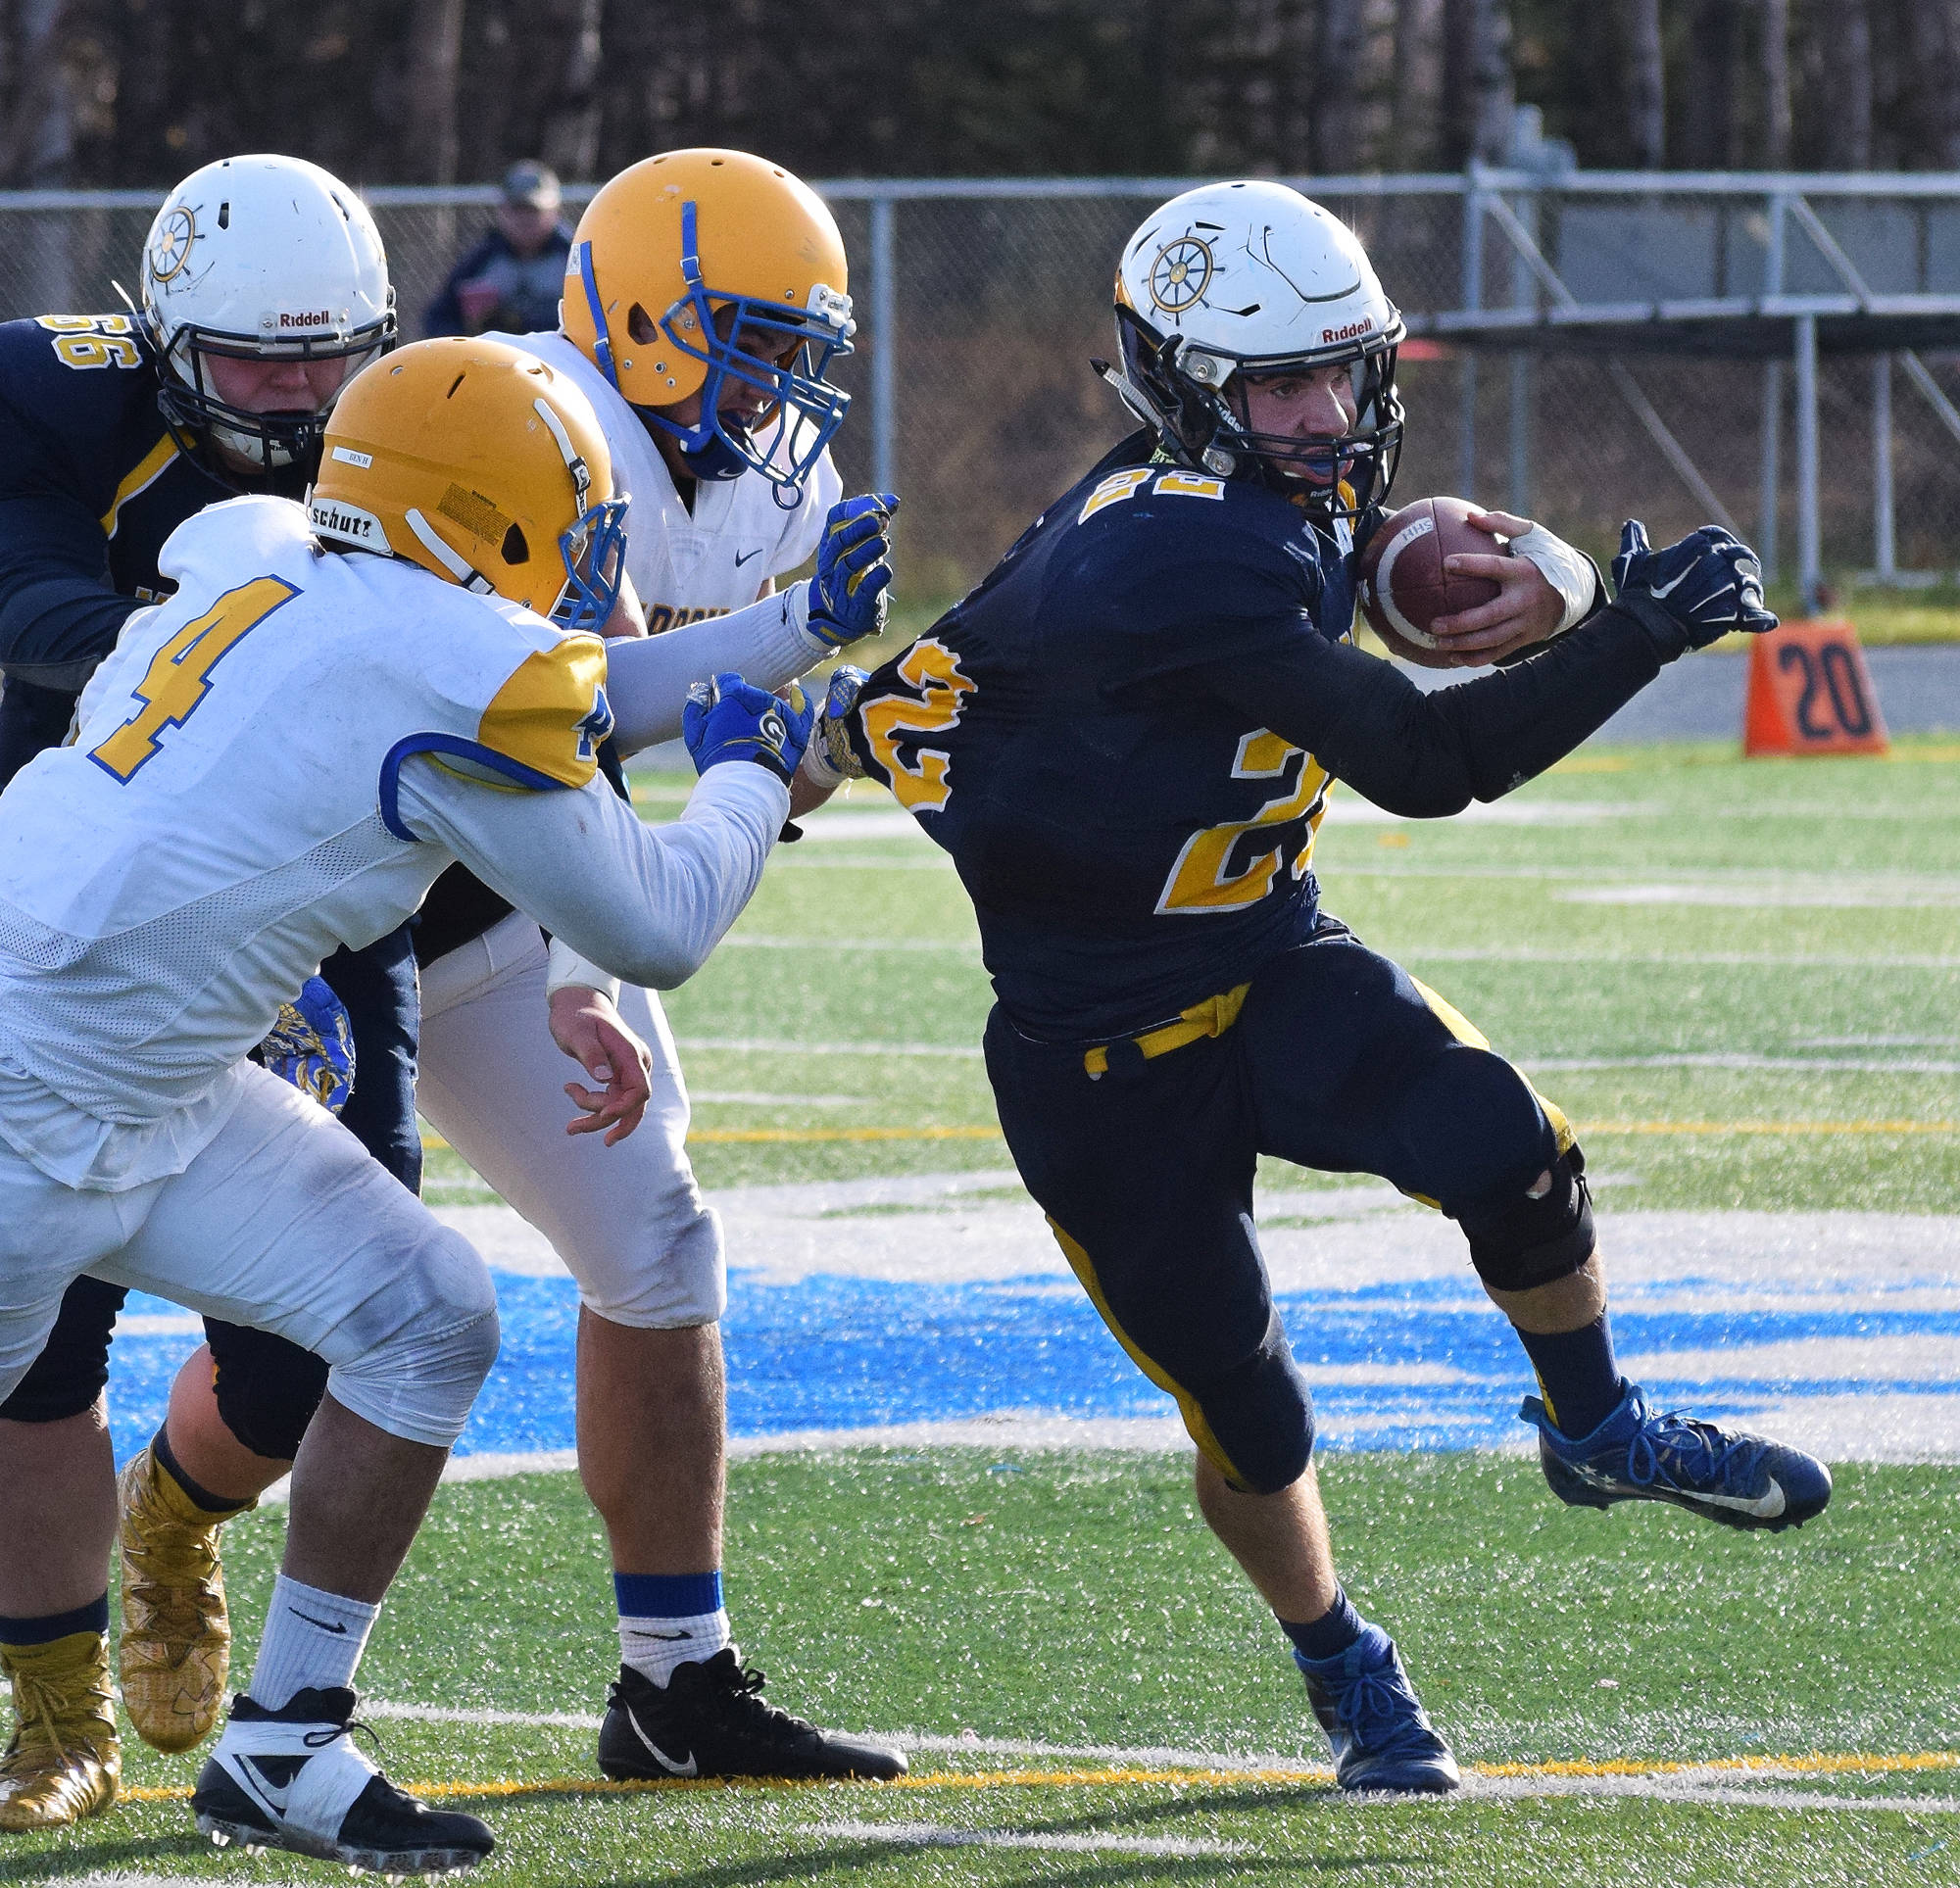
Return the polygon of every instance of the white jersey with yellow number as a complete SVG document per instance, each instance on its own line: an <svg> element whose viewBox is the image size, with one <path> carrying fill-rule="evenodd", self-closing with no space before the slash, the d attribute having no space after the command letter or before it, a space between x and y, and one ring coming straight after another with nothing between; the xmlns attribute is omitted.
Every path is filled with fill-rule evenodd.
<svg viewBox="0 0 1960 1888"><path fill-rule="evenodd" d="M633 409L583 353L560 333L490 336L536 355L585 392L600 418L612 457L614 487L630 497L626 566L653 634L739 608L755 601L767 580L797 568L813 555L827 514L841 496L841 482L827 449L808 475L795 508L778 506L775 487L759 474L697 483L692 512L681 501L666 463Z"/></svg>
<svg viewBox="0 0 1960 1888"><path fill-rule="evenodd" d="M268 1032L279 1006L337 945L366 945L413 914L451 854L403 826L401 767L416 753L518 790L584 786L609 724L603 648L595 638L564 635L522 607L432 581L420 569L374 556L322 554L296 504L252 496L207 509L174 532L159 562L179 587L170 601L133 618L83 697L74 743L37 756L0 797L0 1072L32 1079L72 1108L105 1123L154 1123L195 1102ZM33 1158L18 1108L0 1120L7 1138Z"/></svg>

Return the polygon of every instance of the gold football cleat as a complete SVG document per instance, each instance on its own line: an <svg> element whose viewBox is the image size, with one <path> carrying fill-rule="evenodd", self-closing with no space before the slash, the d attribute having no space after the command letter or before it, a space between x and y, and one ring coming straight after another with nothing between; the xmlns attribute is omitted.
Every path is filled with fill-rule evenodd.
<svg viewBox="0 0 1960 1888"><path fill-rule="evenodd" d="M119 1663L124 1712L143 1740L163 1752L182 1752L195 1746L212 1731L223 1707L231 1639L217 1537L222 1519L194 1505L146 1446L127 1465L119 1478L122 1626Z"/></svg>
<svg viewBox="0 0 1960 1888"><path fill-rule="evenodd" d="M11 1682L16 1731L0 1763L0 1832L26 1832L66 1825L108 1809L116 1798L122 1756L111 1700L106 1635L84 1630L41 1645L0 1647L0 1668Z"/></svg>

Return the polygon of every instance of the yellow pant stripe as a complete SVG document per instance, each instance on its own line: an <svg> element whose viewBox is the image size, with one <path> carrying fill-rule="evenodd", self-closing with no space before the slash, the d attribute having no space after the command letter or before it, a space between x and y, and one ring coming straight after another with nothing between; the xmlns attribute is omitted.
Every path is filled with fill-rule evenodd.
<svg viewBox="0 0 1960 1888"><path fill-rule="evenodd" d="M1489 1040L1454 1007L1421 980L1411 977L1411 982L1434 1012L1456 1041L1487 1051L1492 1048ZM1529 1080L1522 1076L1553 1129L1557 1150L1562 1155L1568 1153L1576 1143L1576 1134L1564 1112L1541 1093Z"/></svg>
<svg viewBox="0 0 1960 1888"><path fill-rule="evenodd" d="M1147 1379L1175 1399L1185 1428L1201 1454L1212 1463L1233 1486L1242 1488L1248 1485L1211 1430L1196 1398L1173 1379L1132 1340L1115 1317L1102 1292L1095 1266L1084 1248L1050 1217L1047 1221L1068 1262L1104 1324Z"/></svg>

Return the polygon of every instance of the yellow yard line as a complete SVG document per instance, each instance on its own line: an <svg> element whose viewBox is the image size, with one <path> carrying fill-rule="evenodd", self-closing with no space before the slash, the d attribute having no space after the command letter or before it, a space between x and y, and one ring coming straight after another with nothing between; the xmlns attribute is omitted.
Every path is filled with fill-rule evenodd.
<svg viewBox="0 0 1960 1888"><path fill-rule="evenodd" d="M1681 1136L1717 1137L1740 1136L1804 1138L1873 1136L1883 1137L1952 1136L1960 1133L1960 1120L1875 1119L1871 1120L1710 1121L1595 1121L1579 1123L1586 1133L1596 1136L1658 1137ZM1001 1133L997 1127L963 1126L917 1127L696 1129L687 1136L692 1144L760 1144L997 1139ZM424 1132L423 1144L428 1149L447 1150L450 1143L432 1132Z"/></svg>
<svg viewBox="0 0 1960 1888"><path fill-rule="evenodd" d="M1770 1773L1804 1776L1920 1773L1960 1769L1960 1751L1908 1753L1812 1753L1805 1755L1755 1755L1700 1760L1572 1760L1528 1764L1470 1764L1463 1768L1480 1777L1504 1780L1638 1778L1706 1773ZM1261 1768L1161 1767L1029 1768L932 1772L905 1776L874 1786L883 1789L981 1789L999 1787L1073 1788L1158 1785L1332 1784L1333 1772L1323 1766ZM671 1778L628 1781L564 1776L465 1781L418 1781L408 1786L418 1795L451 1799L488 1799L534 1795L596 1795L738 1788L819 1789L833 1785L801 1779ZM126 1802L170 1802L189 1798L189 1786L126 1787L118 1793Z"/></svg>
<svg viewBox="0 0 1960 1888"><path fill-rule="evenodd" d="M1586 1133L1593 1135L1656 1136L1690 1135L1710 1136L1881 1136L1952 1135L1960 1132L1960 1121L1901 1119L1897 1120L1682 1122L1668 1121L1597 1121L1581 1123Z"/></svg>

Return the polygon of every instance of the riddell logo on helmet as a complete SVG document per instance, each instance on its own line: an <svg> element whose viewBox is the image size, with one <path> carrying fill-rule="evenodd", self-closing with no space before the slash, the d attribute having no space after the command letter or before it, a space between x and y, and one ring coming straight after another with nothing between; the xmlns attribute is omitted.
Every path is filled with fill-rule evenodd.
<svg viewBox="0 0 1960 1888"><path fill-rule="evenodd" d="M1323 329L1323 344L1339 343L1371 332L1374 326L1373 317L1365 317L1340 328Z"/></svg>
<svg viewBox="0 0 1960 1888"><path fill-rule="evenodd" d="M331 318L329 311L322 310L318 312L304 313L291 313L281 312L278 316L279 328L312 328L327 324Z"/></svg>

